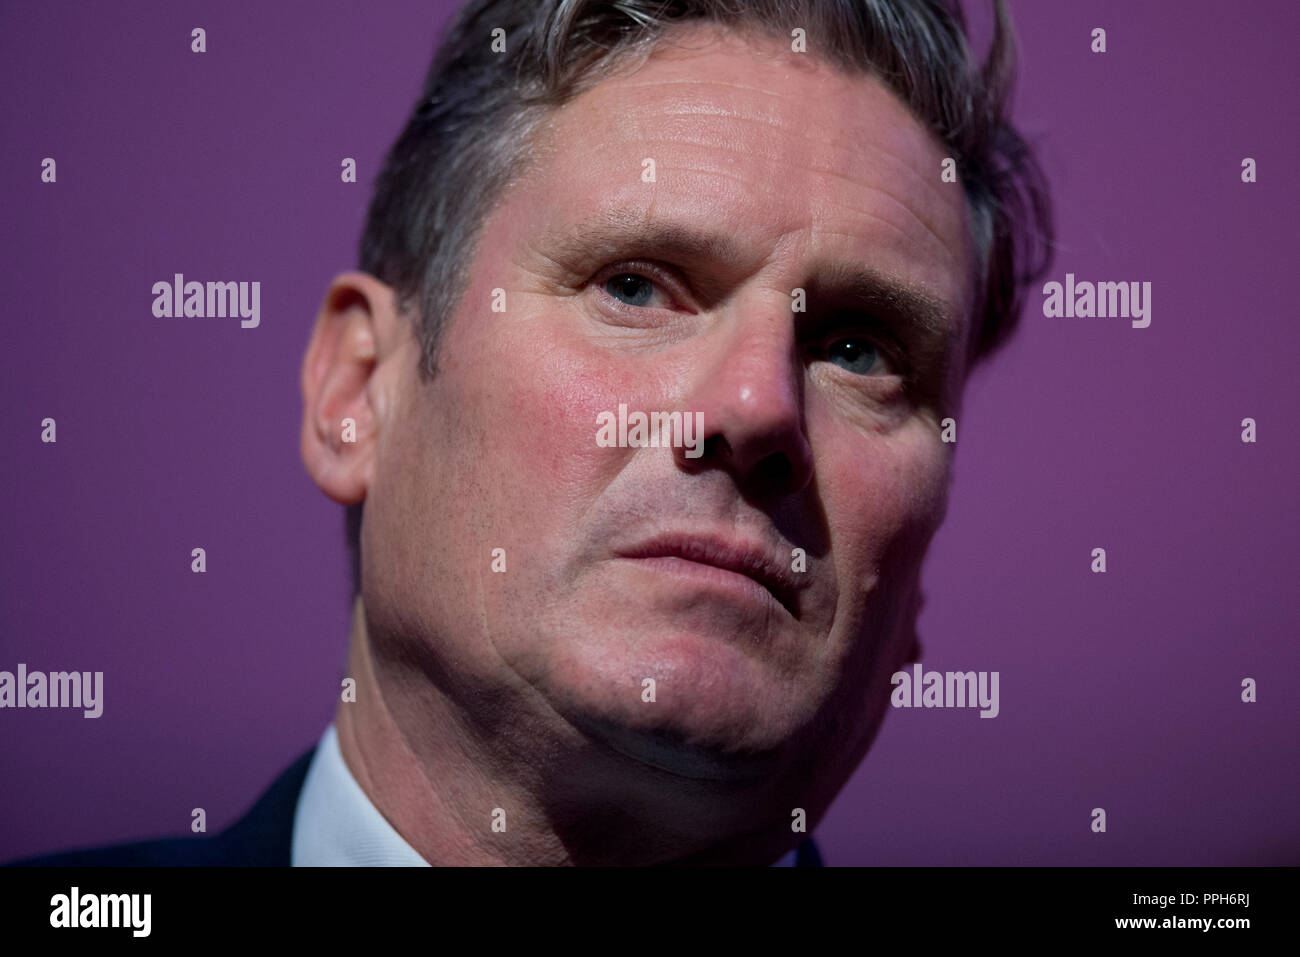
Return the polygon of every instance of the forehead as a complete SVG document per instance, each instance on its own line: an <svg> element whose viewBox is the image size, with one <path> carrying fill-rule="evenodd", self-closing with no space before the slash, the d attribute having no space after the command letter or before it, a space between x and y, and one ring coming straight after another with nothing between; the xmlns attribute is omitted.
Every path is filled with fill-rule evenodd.
<svg viewBox="0 0 1300 957"><path fill-rule="evenodd" d="M972 256L966 207L960 183L942 183L943 146L884 84L869 75L844 73L811 54L794 53L782 38L705 23L674 27L644 63L601 80L549 116L538 132L522 216L525 230L554 237L584 233L594 224L647 225L728 237L727 251L740 271L788 261L790 280L815 278L815 271L853 272L860 265L938 304L951 321L954 339L962 335L969 305Z"/></svg>

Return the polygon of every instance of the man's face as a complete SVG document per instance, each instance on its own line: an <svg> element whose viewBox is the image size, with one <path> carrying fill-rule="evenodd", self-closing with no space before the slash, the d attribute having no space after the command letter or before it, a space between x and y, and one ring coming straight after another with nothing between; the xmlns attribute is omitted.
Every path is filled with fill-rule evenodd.
<svg viewBox="0 0 1300 957"><path fill-rule="evenodd" d="M421 383L411 362L381 436L364 515L365 600L372 631L420 658L467 710L480 709L501 726L572 737L579 730L626 756L698 780L833 781L832 796L865 752L885 711L891 674L909 657L921 559L945 509L952 446L941 442L939 422L960 392L971 258L961 187L940 181L944 153L904 106L873 79L847 76L778 42L689 27L690 50L659 48L642 68L603 81L554 113L537 141L537 161L486 219L464 298L442 334L437 376ZM607 447L597 442L598 416L639 411L702 413L704 454L690 458L685 448ZM880 282L912 292L892 299L873 291ZM493 549L504 549L505 571L493 571ZM496 289L505 290L504 311L492 310Z"/></svg>

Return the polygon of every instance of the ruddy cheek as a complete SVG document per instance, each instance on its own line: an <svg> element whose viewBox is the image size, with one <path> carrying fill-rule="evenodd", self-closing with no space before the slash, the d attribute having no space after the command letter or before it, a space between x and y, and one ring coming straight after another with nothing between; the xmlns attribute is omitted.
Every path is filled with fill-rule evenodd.
<svg viewBox="0 0 1300 957"><path fill-rule="evenodd" d="M544 368L531 370L527 378L513 391L506 412L513 438L526 453L520 457L521 468L551 476L561 476L590 469L593 459L609 458L611 450L599 448L597 441L600 415L628 400L630 379L606 357L599 363L585 362L579 357L569 357L554 362Z"/></svg>
<svg viewBox="0 0 1300 957"><path fill-rule="evenodd" d="M907 482L908 470L900 465L889 451L877 449L872 454L848 458L831 472L835 485L827 494L828 518L839 559L850 564L850 578L860 578L877 572L882 557L901 528L909 524Z"/></svg>

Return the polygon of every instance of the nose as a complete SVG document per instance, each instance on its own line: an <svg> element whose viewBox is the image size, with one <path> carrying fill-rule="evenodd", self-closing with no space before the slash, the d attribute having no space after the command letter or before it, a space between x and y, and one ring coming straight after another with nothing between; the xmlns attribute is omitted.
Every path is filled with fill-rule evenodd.
<svg viewBox="0 0 1300 957"><path fill-rule="evenodd" d="M675 456L681 468L691 471L717 467L728 471L741 489L757 496L779 496L801 492L812 479L813 460L805 425L803 361L797 349L793 318L787 305L768 306L743 318L724 319L726 332L706 343L692 373L694 386L687 397L686 408L702 413L703 443L700 457L688 458L680 448Z"/></svg>

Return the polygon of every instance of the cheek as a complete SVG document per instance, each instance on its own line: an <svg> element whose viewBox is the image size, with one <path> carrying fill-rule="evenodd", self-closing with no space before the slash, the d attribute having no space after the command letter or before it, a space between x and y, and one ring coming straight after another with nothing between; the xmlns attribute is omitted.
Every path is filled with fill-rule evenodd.
<svg viewBox="0 0 1300 957"><path fill-rule="evenodd" d="M462 385L449 391L465 415L474 419L480 438L476 444L461 446L461 454L471 458L479 499L464 506L480 514L484 532L510 544L509 553L520 555L520 571L559 567L558 556L574 543L571 537L586 512L619 473L635 450L602 447L597 444L599 414L616 411L620 401L634 403L632 371L607 349L597 348L573 335L571 317L539 308L521 313L479 340L474 366L463 369Z"/></svg>
<svg viewBox="0 0 1300 957"><path fill-rule="evenodd" d="M943 514L950 457L935 433L923 423L915 419L890 433L865 436L859 432L837 436L825 445L830 454L819 458L818 463L841 587L847 582L861 582L865 587L881 579L896 580L904 573L903 564L917 563Z"/></svg>
<svg viewBox="0 0 1300 957"><path fill-rule="evenodd" d="M891 433L864 436L859 432L840 435L830 448L842 450L832 461L817 461L831 534L837 590L834 629L840 640L833 645L844 712L862 717L847 733L865 735L858 746L866 748L887 707L890 674L902 663L911 646L909 628L922 561L943 513L950 456L930 425L915 419Z"/></svg>
<svg viewBox="0 0 1300 957"><path fill-rule="evenodd" d="M500 413L510 424L511 436L517 450L517 467L528 470L514 477L551 488L582 487L590 480L599 460L610 461L617 457L596 445L597 415L617 404L619 375L612 371L608 358L602 363L585 362L577 355L556 349L548 353L544 361L520 373L525 383L509 391L508 400Z"/></svg>
<svg viewBox="0 0 1300 957"><path fill-rule="evenodd" d="M455 406L443 419L461 436L447 436L460 455L477 461L463 463L478 474L482 494L504 508L503 522L523 518L538 510L558 518L568 501L595 482L596 459L610 460L609 450L596 447L597 414L615 403L620 376L607 357L589 361L571 339L567 317L536 308L515 306L510 313L489 313L467 318L444 343L445 388L437 401ZM546 515L531 514L534 523Z"/></svg>

